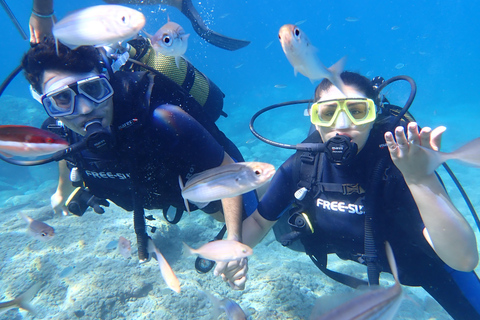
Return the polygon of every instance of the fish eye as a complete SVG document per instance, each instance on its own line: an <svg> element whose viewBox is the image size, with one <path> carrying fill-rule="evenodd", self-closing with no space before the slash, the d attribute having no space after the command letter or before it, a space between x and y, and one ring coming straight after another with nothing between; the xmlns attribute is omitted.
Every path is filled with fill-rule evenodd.
<svg viewBox="0 0 480 320"><path fill-rule="evenodd" d="M171 41L170 36L166 35L165 35L162 40L163 40L163 41L166 45L170 45L171 43Z"/></svg>
<svg viewBox="0 0 480 320"><path fill-rule="evenodd" d="M121 19L122 23L127 24L129 23L129 16L125 15L121 16Z"/></svg>
<svg viewBox="0 0 480 320"><path fill-rule="evenodd" d="M47 143L53 143L53 141L54 143L53 138L49 137L47 137L45 141Z"/></svg>
<svg viewBox="0 0 480 320"><path fill-rule="evenodd" d="M254 171L255 175L257 175L257 176L262 174L262 171L257 169L257 170Z"/></svg>
<svg viewBox="0 0 480 320"><path fill-rule="evenodd" d="M298 37L300 34L300 30L297 28L295 28L294 31L295 36Z"/></svg>
<svg viewBox="0 0 480 320"><path fill-rule="evenodd" d="M42 233L41 234L42 237L46 237L47 235L48 234L44 232Z"/></svg>

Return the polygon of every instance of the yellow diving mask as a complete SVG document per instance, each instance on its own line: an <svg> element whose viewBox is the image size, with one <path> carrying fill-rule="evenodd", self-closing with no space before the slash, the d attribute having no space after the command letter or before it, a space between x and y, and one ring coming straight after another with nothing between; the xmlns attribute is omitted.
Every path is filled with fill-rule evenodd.
<svg viewBox="0 0 480 320"><path fill-rule="evenodd" d="M376 119L376 108L373 100L366 98L348 98L344 99L339 99L316 102L311 107L310 118L312 124L325 127L329 127L333 125L337 119L341 111L344 111L345 113L354 125L361 125L369 123Z"/></svg>

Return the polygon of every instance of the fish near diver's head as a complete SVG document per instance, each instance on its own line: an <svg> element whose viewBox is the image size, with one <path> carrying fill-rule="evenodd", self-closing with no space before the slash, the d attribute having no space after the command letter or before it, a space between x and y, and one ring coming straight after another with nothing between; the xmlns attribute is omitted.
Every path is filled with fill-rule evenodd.
<svg viewBox="0 0 480 320"><path fill-rule="evenodd" d="M280 28L278 36L283 50L286 54L299 49L302 46L309 46L310 42L307 36L303 33L301 29L295 25L291 24L285 24Z"/></svg>

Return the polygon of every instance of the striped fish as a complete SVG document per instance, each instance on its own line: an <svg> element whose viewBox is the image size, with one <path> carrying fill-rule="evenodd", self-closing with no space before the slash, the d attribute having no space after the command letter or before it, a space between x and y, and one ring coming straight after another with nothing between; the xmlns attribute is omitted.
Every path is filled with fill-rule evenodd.
<svg viewBox="0 0 480 320"><path fill-rule="evenodd" d="M275 174L275 169L273 165L267 163L255 162L240 162L219 166L194 175L184 185L180 175L179 182L182 192L182 196L185 200L185 206L190 213L188 202L189 201L201 208L205 207L209 202L226 198L234 197L248 192L258 188L267 182Z"/></svg>
<svg viewBox="0 0 480 320"><path fill-rule="evenodd" d="M403 291L400 283L398 279L398 275L397 268L392 250L390 244L386 241L386 252L390 267L395 280L395 285L388 288L381 288L369 291L321 315L316 315L316 309L315 307L309 320L361 320L374 319L391 320L397 312L403 298Z"/></svg>

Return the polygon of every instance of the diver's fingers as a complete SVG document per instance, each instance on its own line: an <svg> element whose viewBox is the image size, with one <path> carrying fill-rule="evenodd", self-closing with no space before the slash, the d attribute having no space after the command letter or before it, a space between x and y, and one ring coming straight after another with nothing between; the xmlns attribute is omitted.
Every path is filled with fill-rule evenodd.
<svg viewBox="0 0 480 320"><path fill-rule="evenodd" d="M427 148L431 148L430 144L431 128L429 127L425 127L421 129L420 135L421 145Z"/></svg>
<svg viewBox="0 0 480 320"><path fill-rule="evenodd" d="M433 150L438 151L439 149L440 151L442 134L445 132L446 128L445 126L440 126L436 128L431 132L430 141L430 143Z"/></svg>
<svg viewBox="0 0 480 320"><path fill-rule="evenodd" d="M414 144L419 144L420 142L420 135L418 131L418 126L416 122L411 122L410 124L409 122L407 129L408 141Z"/></svg>
<svg viewBox="0 0 480 320"><path fill-rule="evenodd" d="M237 290L244 290L245 288L245 284L247 279L246 277L242 277L242 278L234 280L235 281L228 280L228 283L232 289Z"/></svg>
<svg viewBox="0 0 480 320"><path fill-rule="evenodd" d="M227 262L217 262L216 266L214 270L214 276L219 276L221 275L225 282L225 277L224 273L227 266Z"/></svg>
<svg viewBox="0 0 480 320"><path fill-rule="evenodd" d="M404 128L400 126L398 126L395 130L395 138L399 149L397 154L400 158L404 156L408 153L409 149L409 143L405 134Z"/></svg>
<svg viewBox="0 0 480 320"><path fill-rule="evenodd" d="M397 157L398 150L398 146L395 141L394 138L393 134L390 132L386 132L384 136L384 137L390 153L392 157Z"/></svg>

